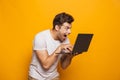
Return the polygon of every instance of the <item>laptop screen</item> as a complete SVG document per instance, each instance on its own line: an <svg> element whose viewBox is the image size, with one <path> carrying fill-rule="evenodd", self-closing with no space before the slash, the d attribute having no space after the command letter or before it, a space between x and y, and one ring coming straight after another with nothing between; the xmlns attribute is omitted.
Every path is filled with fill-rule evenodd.
<svg viewBox="0 0 120 80"><path fill-rule="evenodd" d="M72 54L77 53L79 53L86 52L88 49L93 36L93 34L78 34L78 35L75 42L73 49Z"/></svg>

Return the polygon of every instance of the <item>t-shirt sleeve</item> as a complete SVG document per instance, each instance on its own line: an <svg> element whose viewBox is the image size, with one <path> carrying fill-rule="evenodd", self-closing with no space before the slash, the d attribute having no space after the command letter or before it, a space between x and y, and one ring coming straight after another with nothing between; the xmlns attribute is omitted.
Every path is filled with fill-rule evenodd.
<svg viewBox="0 0 120 80"><path fill-rule="evenodd" d="M46 43L44 37L38 36L40 37L36 36L33 42L33 50L46 50Z"/></svg>

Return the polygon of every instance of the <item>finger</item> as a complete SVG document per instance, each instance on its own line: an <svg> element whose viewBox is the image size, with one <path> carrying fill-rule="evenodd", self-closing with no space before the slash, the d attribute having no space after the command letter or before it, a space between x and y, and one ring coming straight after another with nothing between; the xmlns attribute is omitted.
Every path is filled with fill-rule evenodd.
<svg viewBox="0 0 120 80"><path fill-rule="evenodd" d="M78 55L80 53L74 53L74 56Z"/></svg>
<svg viewBox="0 0 120 80"><path fill-rule="evenodd" d="M67 48L67 50L71 52L73 50L71 48Z"/></svg>

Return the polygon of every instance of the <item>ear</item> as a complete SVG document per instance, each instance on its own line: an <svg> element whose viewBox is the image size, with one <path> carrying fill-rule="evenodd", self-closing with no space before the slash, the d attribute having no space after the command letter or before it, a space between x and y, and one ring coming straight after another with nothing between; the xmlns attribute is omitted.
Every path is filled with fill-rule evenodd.
<svg viewBox="0 0 120 80"><path fill-rule="evenodd" d="M55 25L55 29L57 32L60 28L58 25Z"/></svg>

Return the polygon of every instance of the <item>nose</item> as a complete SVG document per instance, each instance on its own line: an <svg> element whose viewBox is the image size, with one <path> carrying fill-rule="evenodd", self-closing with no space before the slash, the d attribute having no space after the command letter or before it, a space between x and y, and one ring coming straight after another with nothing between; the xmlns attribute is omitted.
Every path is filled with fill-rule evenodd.
<svg viewBox="0 0 120 80"><path fill-rule="evenodd" d="M68 29L68 34L71 34L71 29Z"/></svg>

